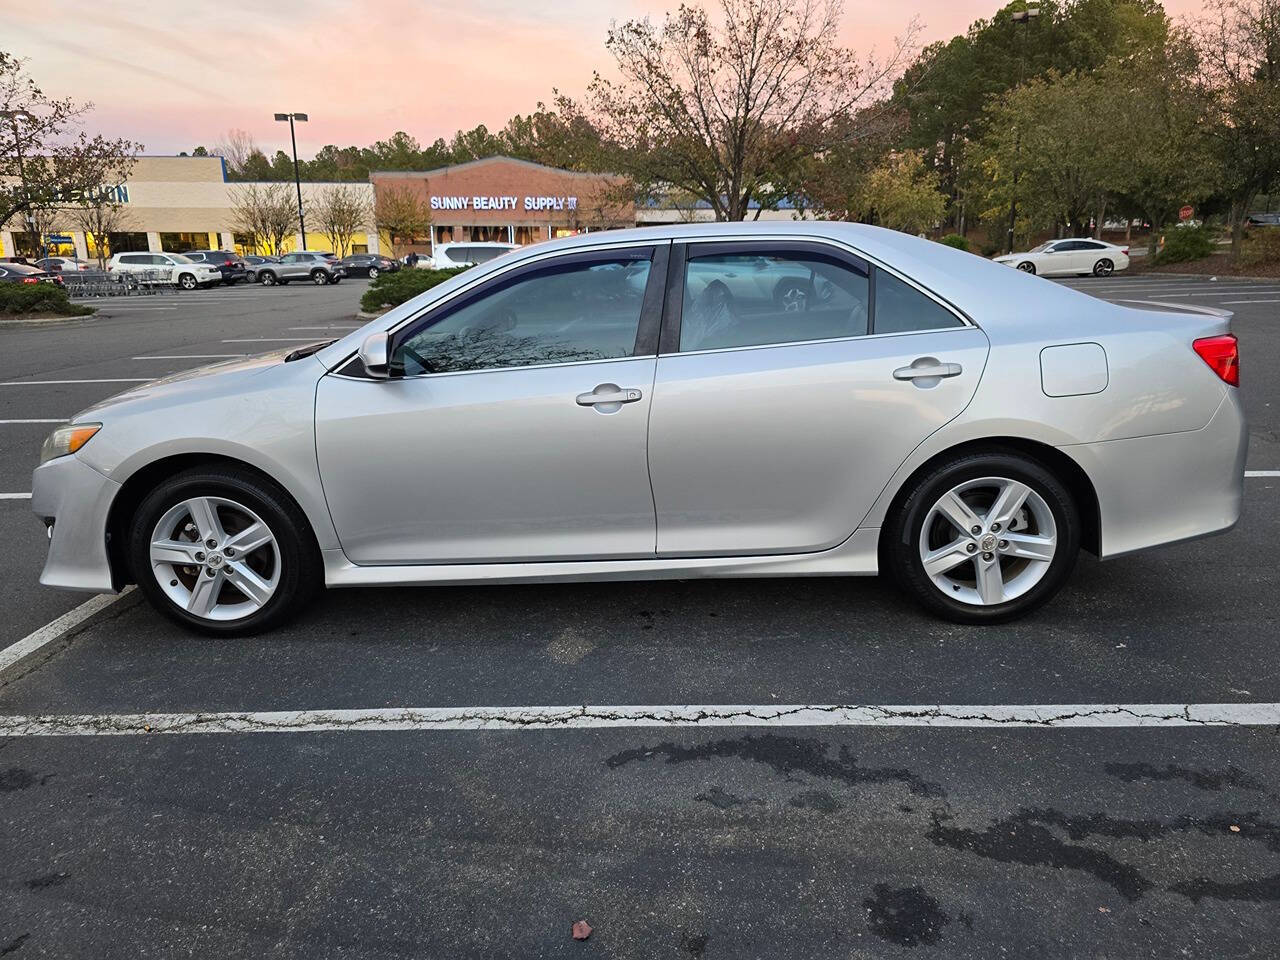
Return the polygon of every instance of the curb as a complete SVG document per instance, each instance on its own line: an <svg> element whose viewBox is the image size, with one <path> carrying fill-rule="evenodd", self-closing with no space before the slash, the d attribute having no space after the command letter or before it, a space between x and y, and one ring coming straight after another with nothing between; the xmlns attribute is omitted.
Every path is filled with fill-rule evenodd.
<svg viewBox="0 0 1280 960"><path fill-rule="evenodd" d="M91 322L97 319L96 314L83 316L69 317L54 316L50 317L26 317L18 319L0 319L0 327L23 327L56 325Z"/></svg>
<svg viewBox="0 0 1280 960"><path fill-rule="evenodd" d="M389 311L384 310L384 311L375 312L357 311L354 318L366 321L378 318Z"/></svg>

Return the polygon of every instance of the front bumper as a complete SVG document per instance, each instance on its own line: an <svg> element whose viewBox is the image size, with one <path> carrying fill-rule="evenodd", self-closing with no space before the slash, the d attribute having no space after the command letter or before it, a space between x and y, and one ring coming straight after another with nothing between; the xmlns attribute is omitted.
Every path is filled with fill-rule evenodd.
<svg viewBox="0 0 1280 960"><path fill-rule="evenodd" d="M80 460L74 454L52 460L38 467L32 475L32 509L46 524L53 523L48 556L39 581L44 585L98 593L115 591L108 559L106 537L108 511L121 485L108 479Z"/></svg>

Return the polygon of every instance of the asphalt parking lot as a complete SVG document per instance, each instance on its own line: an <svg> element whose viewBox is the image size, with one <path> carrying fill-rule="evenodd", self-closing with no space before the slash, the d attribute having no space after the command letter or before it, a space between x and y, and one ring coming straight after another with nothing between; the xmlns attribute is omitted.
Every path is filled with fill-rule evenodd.
<svg viewBox="0 0 1280 960"><path fill-rule="evenodd" d="M896 957L1273 957L1280 926L1280 747L1275 726L1195 723L1187 705L1280 703L1280 284L1142 276L1070 281L1102 299L1188 302L1234 310L1251 433L1244 517L1231 534L1101 563L1084 556L1070 585L1042 612L1012 625L975 629L928 620L877 580L721 581L334 591L303 621L264 637L216 642L184 634L128 595L0 673L0 956L27 957ZM0 330L0 648L20 641L86 600L37 586L45 536L24 498L42 438L57 421L135 382L238 354L337 336L351 328L362 281L334 287L236 288L110 304L91 322ZM969 726L912 726L821 717L790 725L770 705L940 705L935 720L964 715ZM1009 705L1065 705L1080 727L1005 722ZM67 736L5 735L5 717L71 717ZM753 705L733 718L699 719L696 705ZM574 721L519 708L593 704ZM671 723L654 705L695 705L683 723ZM1125 705L1165 705L1142 724ZM579 918L595 928L586 943L569 937Z"/></svg>

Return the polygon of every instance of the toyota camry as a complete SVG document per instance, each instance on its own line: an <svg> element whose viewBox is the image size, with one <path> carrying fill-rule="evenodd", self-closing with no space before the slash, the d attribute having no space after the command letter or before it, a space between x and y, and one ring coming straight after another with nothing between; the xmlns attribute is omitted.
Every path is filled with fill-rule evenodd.
<svg viewBox="0 0 1280 960"><path fill-rule="evenodd" d="M1240 512L1245 445L1237 346L1225 314L1187 306L1119 306L924 239L859 224L696 224L590 234L516 250L458 275L336 341L206 367L134 388L84 411L49 436L34 474L32 504L50 533L44 585L109 592L134 582L158 609L186 626L218 635L264 630L304 611L323 587L665 578L888 575L927 612L964 623L989 623L1021 616L1047 602L1068 578L1081 548L1105 559L1230 529Z"/></svg>

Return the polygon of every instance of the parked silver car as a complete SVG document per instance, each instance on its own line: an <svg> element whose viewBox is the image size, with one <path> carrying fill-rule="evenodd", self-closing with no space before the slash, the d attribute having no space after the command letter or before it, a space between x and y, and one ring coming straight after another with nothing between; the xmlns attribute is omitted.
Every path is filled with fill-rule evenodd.
<svg viewBox="0 0 1280 960"><path fill-rule="evenodd" d="M930 612L964 623L1016 618L1048 600L1067 578L1081 546L1105 558L1231 528L1240 512L1245 444L1236 344L1226 314L1173 306L1142 310L1113 304L929 241L859 224L690 225L592 234L539 245L460 274L338 341L206 368L137 387L80 413L49 437L34 475L32 504L51 534L43 584L84 590L113 591L132 581L173 619L211 634L260 630L300 612L324 586L889 573Z"/></svg>
<svg viewBox="0 0 1280 960"><path fill-rule="evenodd" d="M322 285L339 282L348 275L346 269L331 253L313 252L294 252L278 258L277 262L258 265L255 271L256 281L265 286L282 285L294 281L309 281L317 285Z"/></svg>

